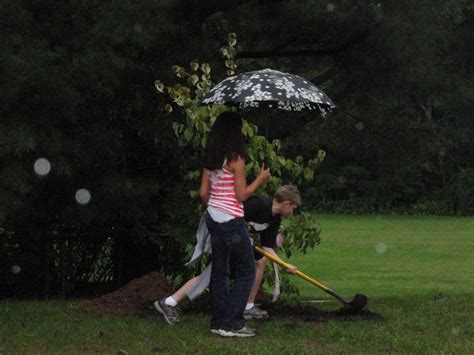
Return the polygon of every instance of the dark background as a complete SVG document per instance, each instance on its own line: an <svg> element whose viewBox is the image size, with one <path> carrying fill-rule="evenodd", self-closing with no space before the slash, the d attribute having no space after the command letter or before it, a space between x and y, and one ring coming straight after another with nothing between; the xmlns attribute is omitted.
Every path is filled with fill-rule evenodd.
<svg viewBox="0 0 474 355"><path fill-rule="evenodd" d="M268 138L282 138L284 154L293 159L298 154L310 159L319 148L328 153L313 182L301 187L305 210L342 213L398 213L452 215L472 215L474 211L473 117L474 87L472 44L474 40L474 5L468 0L399 1L163 1L141 0L103 1L1 0L0 67L0 295L9 297L92 294L100 292L101 287L115 287L150 270L159 270L171 278L185 274L182 264L195 230L198 201L188 196L195 184L183 179L188 167L186 148L178 146L170 124L181 119L179 111L167 114L162 110L168 99L155 90L153 81L176 82L171 65L187 65L194 59L211 63L214 83L226 77L220 49L230 32L237 33L237 72L268 68L299 74L323 89L338 106L338 111L323 117L313 114L289 115L284 112L262 113L253 118L261 127L270 120ZM42 156L51 162L51 172L42 178L34 173L33 163ZM91 192L91 202L79 205L73 197L81 187ZM14 265L20 266L21 272L11 272Z"/></svg>

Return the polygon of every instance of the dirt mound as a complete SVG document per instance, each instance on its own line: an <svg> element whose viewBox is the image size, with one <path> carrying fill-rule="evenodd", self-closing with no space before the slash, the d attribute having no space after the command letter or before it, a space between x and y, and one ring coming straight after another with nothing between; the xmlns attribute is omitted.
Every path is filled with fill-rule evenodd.
<svg viewBox="0 0 474 355"><path fill-rule="evenodd" d="M152 314L155 312L151 306L155 300L160 299L172 293L172 287L166 278L157 272L151 272L137 279L133 280L123 287L113 292L91 300L83 300L77 306L78 309L89 314L100 316L115 315L143 315Z"/></svg>
<svg viewBox="0 0 474 355"><path fill-rule="evenodd" d="M113 292L91 300L84 300L77 304L77 308L82 311L97 316L120 315L137 315L144 316L157 314L152 305L154 301L169 295L173 292L172 286L167 279L157 272L152 272L132 281L123 287ZM370 321L385 321L384 317L377 313L366 309L354 314L348 313L341 309L332 311L322 310L312 306L301 305L276 304L269 302L271 294L260 293L263 308L269 312L272 316L281 317L297 318L304 321L313 322L323 322L333 319L345 321L365 320ZM182 304L185 312L210 314L211 310L211 298L209 293L205 292L203 295L192 302L187 301Z"/></svg>

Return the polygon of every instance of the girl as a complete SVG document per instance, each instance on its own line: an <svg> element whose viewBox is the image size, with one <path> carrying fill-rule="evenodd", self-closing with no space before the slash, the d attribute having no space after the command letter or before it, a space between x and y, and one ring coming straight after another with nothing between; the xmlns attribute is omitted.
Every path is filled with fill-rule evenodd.
<svg viewBox="0 0 474 355"><path fill-rule="evenodd" d="M243 201L250 197L257 188L270 177L270 172L262 166L260 173L250 185L246 185L245 172L245 141L242 132L242 120L238 113L232 112L223 112L217 119L209 135L205 152L204 167L199 194L202 200L207 206L206 224L211 235L212 257L212 267L210 287L213 300L213 306L211 322L211 332L227 337L250 337L256 335L255 331L245 327L243 315L248 297L255 279L255 266L254 257L244 218ZM229 287L229 268L230 264L236 272L235 283L230 291Z"/></svg>

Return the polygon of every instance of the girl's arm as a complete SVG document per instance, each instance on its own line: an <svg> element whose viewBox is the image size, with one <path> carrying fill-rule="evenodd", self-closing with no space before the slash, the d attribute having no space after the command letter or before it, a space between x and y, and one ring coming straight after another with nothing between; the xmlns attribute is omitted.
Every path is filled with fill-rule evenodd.
<svg viewBox="0 0 474 355"><path fill-rule="evenodd" d="M199 191L199 195L204 205L207 205L209 199L210 191L210 186L209 175L208 170L204 169L202 174L200 190Z"/></svg>
<svg viewBox="0 0 474 355"><path fill-rule="evenodd" d="M233 173L234 173L235 185L235 189L236 197L239 202L242 202L249 198L262 183L269 179L271 175L268 169L264 169L263 164L258 176L256 178L250 185L246 185L245 172L245 162L242 157L238 157L238 159L229 163Z"/></svg>

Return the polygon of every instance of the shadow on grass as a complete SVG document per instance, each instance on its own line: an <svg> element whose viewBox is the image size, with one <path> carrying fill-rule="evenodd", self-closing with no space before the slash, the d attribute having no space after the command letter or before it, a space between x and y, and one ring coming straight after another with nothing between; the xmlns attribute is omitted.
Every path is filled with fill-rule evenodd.
<svg viewBox="0 0 474 355"><path fill-rule="evenodd" d="M347 321L363 321L386 322L385 317L378 313L368 309L364 309L355 313L350 313L342 308L337 310L324 310L312 305L295 304L280 300L276 303L262 302L262 308L269 312L273 318L278 317L293 318L297 318L302 321L307 322L325 322L330 320ZM211 300L209 294L205 294L198 299L192 302L186 302L182 309L187 313L194 314L211 314Z"/></svg>

